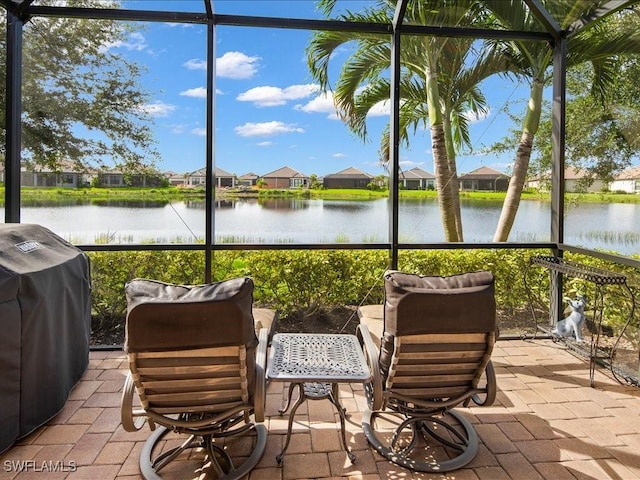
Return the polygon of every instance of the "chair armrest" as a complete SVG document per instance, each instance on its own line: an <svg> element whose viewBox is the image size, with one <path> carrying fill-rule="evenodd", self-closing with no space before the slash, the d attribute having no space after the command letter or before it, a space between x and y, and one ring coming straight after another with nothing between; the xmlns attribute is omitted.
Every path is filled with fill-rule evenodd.
<svg viewBox="0 0 640 480"><path fill-rule="evenodd" d="M254 413L256 422L264 422L265 417L266 389L266 381L265 374L266 370L267 352L269 338L269 329L265 328L261 328L259 332L259 343L256 352L255 392L254 393Z"/></svg>
<svg viewBox="0 0 640 480"><path fill-rule="evenodd" d="M134 432L139 430L143 427L144 423L147 419L146 412L141 408L133 408L133 396L135 388L131 372L129 371L125 380L121 400L121 422L125 431L130 432ZM154 423L150 422L150 426L153 431L155 426Z"/></svg>
<svg viewBox="0 0 640 480"><path fill-rule="evenodd" d="M356 333L363 347L366 360L371 372L372 376L370 383L370 391L367 399L370 405L369 406L372 411L378 411L383 409L383 402L382 379L379 367L379 352L366 325L360 323L356 329Z"/></svg>

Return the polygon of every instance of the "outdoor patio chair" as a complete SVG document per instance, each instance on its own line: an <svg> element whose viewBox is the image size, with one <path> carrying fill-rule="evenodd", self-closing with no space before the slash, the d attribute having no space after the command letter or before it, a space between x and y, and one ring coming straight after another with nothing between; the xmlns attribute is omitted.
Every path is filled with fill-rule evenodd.
<svg viewBox="0 0 640 480"><path fill-rule="evenodd" d="M496 395L495 373L490 358L496 335L496 323L493 273L483 271L444 277L422 276L387 270L384 276L385 298L381 339L374 336L366 325L367 319L363 317L357 331L373 374L373 381L365 385L368 407L363 414L362 426L368 442L388 460L411 470L425 472L444 472L461 468L474 458L478 449L478 436L473 426L454 406L468 406L471 400L478 405L491 405Z"/></svg>
<svg viewBox="0 0 640 480"><path fill-rule="evenodd" d="M125 349L130 370L127 376L122 397L122 425L126 431L137 431L147 422L153 432L147 440L140 455L140 469L146 479L160 478L157 473L167 466L167 472L185 466L176 461L187 456L188 449L199 448L203 466L210 466L215 477L229 479L243 478L257 463L265 451L267 431L264 425L265 385L265 369L269 328L261 328L274 319L275 313L267 309L259 310L260 321L256 322L252 311L254 283L250 278L243 277L206 285L184 286L137 278L126 285L127 309ZM187 435L179 443L169 431ZM134 402L134 389L140 402Z"/></svg>

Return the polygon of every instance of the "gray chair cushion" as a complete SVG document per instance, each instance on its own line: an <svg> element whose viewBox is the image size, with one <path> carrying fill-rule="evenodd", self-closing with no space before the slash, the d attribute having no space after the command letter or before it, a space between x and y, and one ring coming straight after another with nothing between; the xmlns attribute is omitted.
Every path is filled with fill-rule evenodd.
<svg viewBox="0 0 640 480"><path fill-rule="evenodd" d="M258 343L254 328L254 320L252 314L253 290L254 286L253 281L247 276L210 284L189 286L171 284L145 279L136 279L126 284L125 289L128 304L125 348L127 352L133 352L190 349L244 344L254 348Z"/></svg>
<svg viewBox="0 0 640 480"><path fill-rule="evenodd" d="M380 366L384 376L387 374L393 352L395 336L431 333L465 333L496 332L494 277L490 271L480 271L448 276L425 276L405 273L397 271L386 271L384 277L385 296L384 315L384 333L381 340L380 351Z"/></svg>

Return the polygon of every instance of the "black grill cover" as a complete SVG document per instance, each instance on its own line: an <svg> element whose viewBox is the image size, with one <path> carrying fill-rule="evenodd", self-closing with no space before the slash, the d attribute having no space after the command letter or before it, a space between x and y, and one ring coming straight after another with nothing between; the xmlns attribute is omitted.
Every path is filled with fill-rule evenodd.
<svg viewBox="0 0 640 480"><path fill-rule="evenodd" d="M51 418L62 409L71 390L83 374L88 364L91 313L89 263L85 254L44 227L27 224L0 224L0 364L0 453L8 448L19 438L28 434Z"/></svg>

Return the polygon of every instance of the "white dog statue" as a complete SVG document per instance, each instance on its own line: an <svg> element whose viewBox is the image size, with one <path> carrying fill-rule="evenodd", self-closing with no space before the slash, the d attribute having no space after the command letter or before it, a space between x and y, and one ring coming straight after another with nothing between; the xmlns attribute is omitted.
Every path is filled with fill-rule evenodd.
<svg viewBox="0 0 640 480"><path fill-rule="evenodd" d="M582 331L582 326L585 320L584 310L586 305L586 297L583 296L576 300L567 299L572 310L572 311L567 317L562 320L558 321L552 333L566 338L575 336L576 341L583 342Z"/></svg>

